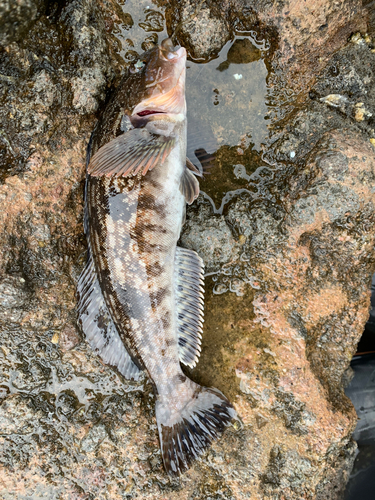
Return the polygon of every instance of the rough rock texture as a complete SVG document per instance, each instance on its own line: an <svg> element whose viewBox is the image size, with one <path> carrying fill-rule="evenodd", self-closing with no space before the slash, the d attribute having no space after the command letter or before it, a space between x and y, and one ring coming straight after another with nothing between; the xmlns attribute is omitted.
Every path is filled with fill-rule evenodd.
<svg viewBox="0 0 375 500"><path fill-rule="evenodd" d="M234 35L255 30L258 36L266 32L272 43L272 50L278 52L273 62L283 72L282 77L288 87L296 92L306 90L308 82L324 67L332 54L344 44L354 31L366 31L367 21L372 18L374 9L373 2L364 7L362 0L342 0L333 2L325 0L307 2L303 0L291 1L286 0L272 1L257 0L250 2L239 0L208 0L203 3L199 0L190 0L181 2L173 2L166 14L174 30L180 21L184 22L178 32L177 37L188 48L193 58L208 58L209 53L211 57ZM207 12L211 12L210 29L207 29ZM201 10L194 16L193 21L187 22L200 6L202 4Z"/></svg>
<svg viewBox="0 0 375 500"><path fill-rule="evenodd" d="M335 2L328 2L324 0L319 0L312 3L299 0L294 2L288 1L269 2L265 9L263 1L255 2L253 7L262 22L266 24L273 24L277 29L279 36L279 47L278 62L281 67L288 70L287 82L293 86L293 80L300 89L324 67L331 55L345 43L350 35L356 31L365 31L368 13L361 0L343 0Z"/></svg>
<svg viewBox="0 0 375 500"><path fill-rule="evenodd" d="M26 36L21 36L18 42L13 41L0 47L0 121L2 125L0 137L0 179L28 170L27 163L34 156L43 156L45 147L51 153L59 156L62 150L67 150L83 137L87 138L95 122L93 115L105 94L106 80L110 72L110 61L104 35L104 23L96 2L92 0L70 1L63 10L56 5L49 13L40 13L31 24L32 16L24 14L24 10L32 4L36 10L38 3L23 0L17 3L17 20L12 19L12 26L17 26L27 18L30 22Z"/></svg>
<svg viewBox="0 0 375 500"><path fill-rule="evenodd" d="M257 452L265 460L266 439L271 445L265 472L260 474L266 463L254 461L254 449L249 457L260 479L259 484L247 490L249 498L260 498L259 491L267 498L340 498L354 458L355 447L349 438L356 422L355 412L343 393L341 379L350 361L368 315L369 279L373 268L374 218L373 190L375 170L375 152L370 143L357 134L345 131L324 134L306 161L306 167L292 176L293 181L285 186L274 203L243 196L228 207L226 221L236 235L247 235L243 250L249 260L245 262L233 253L231 261L222 268L221 288L216 284L217 294L228 288L242 297L228 299L227 293L211 300L216 302L214 318L208 317L209 324L201 359L215 358L214 372L221 374L209 377L201 364L196 370L205 383L217 384L223 371L225 375L223 385L228 392L233 383L233 367L240 382L241 395L236 400L246 427L252 425L260 442ZM254 289L251 310L241 311L250 298L248 288L250 284ZM181 241L189 238L190 227L195 230L193 217ZM275 429L276 422L285 426L284 432ZM210 247L205 238L206 248L201 252L204 256ZM218 336L214 330L219 328L225 330ZM212 307L210 301L207 306L209 315ZM285 171L279 179L285 181ZM199 221L200 227L209 225Z"/></svg>
<svg viewBox="0 0 375 500"><path fill-rule="evenodd" d="M373 0L364 0L363 3L366 7L369 16L368 21L368 33L373 34L375 33L375 1Z"/></svg>
<svg viewBox="0 0 375 500"><path fill-rule="evenodd" d="M0 1L0 16L1 20L0 31L0 43L5 44L14 41L18 41L23 36L25 36L36 20L44 14L47 9L48 1L46 0L23 0L19 1L5 0Z"/></svg>
<svg viewBox="0 0 375 500"><path fill-rule="evenodd" d="M154 397L147 380L131 384L103 364L81 338L75 324L75 285L86 256L82 227L82 203L85 149L98 107L105 102L105 90L120 71L114 48L111 14L132 26L120 3L73 0L62 4L22 1L0 3L13 29L6 28L0 51L1 112L0 153L0 255L0 480L1 498L22 500L39 498L79 500L125 498L295 500L299 499L340 500L354 458L355 444L350 438L357 420L352 406L343 393L342 380L368 315L369 285L374 267L375 219L374 195L375 175L374 118L375 59L372 40L358 35L336 53L310 86L305 86L309 67L319 68L350 32L365 28L360 2L318 2L318 17L300 2L211 3L202 4L202 14L180 30L195 57L212 58L236 29L257 29L257 37L272 35L274 44L267 67L292 69L301 63L301 77L296 73L270 73L269 81L282 93L280 83L292 78L305 92L273 126L257 164L249 143L216 152L219 164L224 154L236 172L238 195L226 198L222 214L214 214L208 199L202 196L189 209L181 244L198 250L207 264L206 317L201 360L190 376L199 383L216 386L232 398L244 425L230 430L181 480L170 480L163 471L154 416ZM218 192L228 189L225 166L221 165L201 185L208 192L210 181ZM173 12L167 12L171 30L181 17L188 18L194 3L180 2Z"/></svg>
<svg viewBox="0 0 375 500"><path fill-rule="evenodd" d="M189 48L191 56L195 59L200 59L207 60L217 55L224 45L230 38L232 29L229 22L229 18L223 15L223 10L215 2L211 2L189 1L171 3L170 9L167 13L168 24L177 30L177 37L182 45Z"/></svg>

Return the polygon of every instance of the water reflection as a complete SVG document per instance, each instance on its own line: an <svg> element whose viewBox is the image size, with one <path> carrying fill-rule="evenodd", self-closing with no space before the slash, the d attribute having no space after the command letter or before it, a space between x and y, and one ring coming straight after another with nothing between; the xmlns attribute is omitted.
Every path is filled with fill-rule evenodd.
<svg viewBox="0 0 375 500"><path fill-rule="evenodd" d="M259 172L265 165L261 158L262 144L268 136L268 125L271 111L268 103L270 90L267 83L268 73L266 60L270 45L268 41L258 39L255 31L237 32L233 39L224 46L217 58L204 63L190 60L187 65L186 95L188 114L188 157L197 165L209 172L201 184L201 192L210 202L215 213L222 213L224 206L237 195L243 193L256 194L258 190ZM125 64L135 59L152 44L158 43L167 36L164 17L164 9L149 1L128 0L122 7L122 13L118 17L112 34L118 39L118 54Z"/></svg>
<svg viewBox="0 0 375 500"><path fill-rule="evenodd" d="M260 153L262 143L268 134L267 124L268 108L266 104L268 71L264 59L267 50L263 49L265 42L258 44L253 36L237 37L225 45L217 58L203 65L192 62L188 63L186 90L186 96L188 107L189 139L189 155L193 146L195 149L204 148L209 154L222 145L233 146L240 146L242 142L251 138L252 148Z"/></svg>
<svg viewBox="0 0 375 500"><path fill-rule="evenodd" d="M269 135L269 125L275 117L274 89L270 84L269 63L270 44L268 40L260 39L255 31L237 31L216 57L208 61L188 60L186 76L186 93L188 120L187 157L205 172L204 178L200 180L201 194L211 206L213 213L220 214L226 209L230 218L231 207L238 200L248 202L261 195L263 184L271 179L276 166L264 161L264 145ZM160 43L167 35L164 17L164 8L146 0L128 0L122 7L123 20L118 22L113 33L118 39L118 53L124 64L135 59L153 43ZM253 288L259 288L259 282L249 262L240 258L240 262L226 264L212 276L213 294L221 294L229 290L238 296L244 296L246 284ZM241 245L247 242L246 236L240 235Z"/></svg>
<svg viewBox="0 0 375 500"><path fill-rule="evenodd" d="M118 2L118 6L112 32L117 42L117 48L118 54L125 64L134 61L143 52L148 49L153 45L159 43L162 39L168 37L165 27L164 12L156 7L150 0L128 0L125 2Z"/></svg>

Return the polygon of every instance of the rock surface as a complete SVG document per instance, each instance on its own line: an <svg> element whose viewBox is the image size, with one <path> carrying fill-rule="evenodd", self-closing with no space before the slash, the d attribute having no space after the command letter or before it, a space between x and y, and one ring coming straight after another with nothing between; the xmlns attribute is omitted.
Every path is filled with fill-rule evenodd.
<svg viewBox="0 0 375 500"><path fill-rule="evenodd" d="M191 373L193 380L221 389L233 400L244 426L230 429L180 480L170 480L163 471L154 416L154 396L146 379L131 384L101 362L81 338L75 323L75 285L85 260L82 213L85 149L97 110L104 102L106 89L120 73L110 14L132 26L120 3L73 0L61 5L21 0L16 14L19 23L5 33L1 50L0 221L1 232L0 289L0 448L1 496L6 500L40 498L79 500L132 498L167 499L296 499L340 500L354 459L355 444L350 437L357 421L354 409L343 393L342 381L368 315L370 281L374 266L375 221L374 192L375 179L374 110L374 57L372 40L358 35L345 45L347 35L365 28L361 4L355 0L343 4L320 1L318 18L300 2L254 2L250 8L240 2L204 2L201 15L181 28L181 36L196 57L212 58L236 29L257 29L258 38L270 35L276 44L269 53L270 83L284 96L281 81L296 80L287 89L302 87L305 92L275 120L255 165L249 163L251 144L243 144L228 156L239 173L240 193L227 198L221 213L214 213L208 198L202 195L189 210L180 244L198 250L207 264L206 319L200 363ZM217 170L201 184L208 193L210 184L227 185L222 146L217 153ZM175 10L166 12L170 30L198 4L179 2ZM25 25L18 12L31 8ZM272 73L271 68L284 68L288 73ZM12 3L0 2L7 13ZM311 67L322 70L312 78ZM292 71L300 64L300 76Z"/></svg>
<svg viewBox="0 0 375 500"><path fill-rule="evenodd" d="M273 50L277 52L274 62L283 72L282 78L286 81L288 88L297 92L306 90L308 84L325 65L332 54L342 46L353 32L360 31L365 32L368 24L371 28L375 8L373 2L365 7L361 0L330 2L326 0L319 0L311 3L300 0L295 1L283 0L275 2L260 0L249 2L241 0L224 0L214 1L187 0L172 3L166 14L172 28L176 28L179 22L183 22L177 36L189 50L193 58L206 58L211 57L218 52L225 42L235 35L255 30L258 35L266 33L273 43ZM207 12L210 12L210 26L207 25ZM194 14L202 3L199 14ZM193 16L193 22L188 20Z"/></svg>

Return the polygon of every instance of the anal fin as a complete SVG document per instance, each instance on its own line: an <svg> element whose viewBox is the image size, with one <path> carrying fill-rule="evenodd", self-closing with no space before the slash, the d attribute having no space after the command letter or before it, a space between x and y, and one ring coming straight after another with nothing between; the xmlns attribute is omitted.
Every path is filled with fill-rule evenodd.
<svg viewBox="0 0 375 500"><path fill-rule="evenodd" d="M91 257L89 257L86 266L79 279L77 288L78 302L78 321L91 347L103 360L107 364L116 367L121 374L127 379L139 380L142 371L137 367L128 353L122 341L112 320L104 300Z"/></svg>
<svg viewBox="0 0 375 500"><path fill-rule="evenodd" d="M190 367L194 367L199 358L201 347L201 337L203 321L204 301L203 302L204 265L202 260L195 251L178 247L176 247L175 262L175 287L179 352L180 361L184 364Z"/></svg>

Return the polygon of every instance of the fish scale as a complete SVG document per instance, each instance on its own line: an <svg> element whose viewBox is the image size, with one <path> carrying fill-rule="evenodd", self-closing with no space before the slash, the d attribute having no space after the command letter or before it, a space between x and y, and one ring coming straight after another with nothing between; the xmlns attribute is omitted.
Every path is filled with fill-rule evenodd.
<svg viewBox="0 0 375 500"><path fill-rule="evenodd" d="M199 193L198 171L186 158L186 107L184 91L186 53L184 49L174 50L169 39L143 55L144 67L126 76L104 113L92 137L87 171L85 205L85 229L90 257L78 283L78 320L87 339L104 361L115 367L127 378L139 379L141 369L147 373L156 394L155 411L164 466L169 474L177 475L186 470L191 464L224 430L236 416L233 406L218 389L199 386L182 372L181 363L194 368L199 358L203 319L203 261L195 252L177 247L187 203L192 203ZM116 129L124 117L126 109L131 125L125 133ZM136 89L139 97L132 96L133 107L128 103L129 89Z"/></svg>
<svg viewBox="0 0 375 500"><path fill-rule="evenodd" d="M140 182L137 188L128 189L127 178L112 179L105 177L99 177L89 181L88 195L89 201L88 209L89 219L98 220L97 227L90 232L95 266L99 270L102 265L96 255L100 254L105 268L110 271L110 280L101 280L101 273L98 273L100 284L107 302L108 308L121 337L129 342L137 357L142 358L143 365L156 385L159 394L169 387L171 379L182 372L179 363L176 333L176 323L171 315L168 324L168 329L163 326L161 336L160 331L163 320L174 307L175 300L173 286L173 268L174 253L181 226L174 211L167 210L167 203L174 199L174 208L180 203L181 211L185 201L178 188L179 174L173 161L167 160L159 169L150 172L151 182ZM166 191L164 204L159 189L161 179L164 184L167 178L174 179L175 186ZM163 271L157 276L148 276L147 268L151 269L157 265ZM152 228L160 225L165 230L161 233ZM122 217L118 206L127 207L121 211L126 215ZM143 199L142 210L136 201ZM124 330L122 324L130 325L129 329ZM144 239L150 247L143 246ZM160 371L165 375L159 380ZM117 220L112 216L115 211ZM157 298L161 291L161 298ZM165 340L169 340L168 347Z"/></svg>

